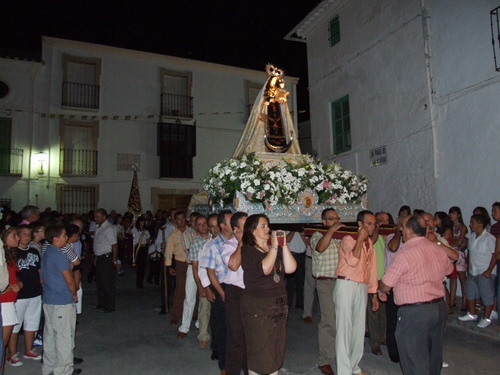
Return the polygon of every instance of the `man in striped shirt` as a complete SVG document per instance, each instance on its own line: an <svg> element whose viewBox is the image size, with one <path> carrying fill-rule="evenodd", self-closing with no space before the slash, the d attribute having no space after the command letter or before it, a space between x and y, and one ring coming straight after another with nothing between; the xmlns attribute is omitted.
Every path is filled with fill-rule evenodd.
<svg viewBox="0 0 500 375"><path fill-rule="evenodd" d="M444 277L452 272L452 264L439 242L432 242L426 238L426 224L423 217L413 215L407 218L403 219L402 232L404 243L400 249L380 282L379 295L382 301L386 299L386 294L393 287L395 304L399 306L396 337L400 358L401 366L405 375L440 374L442 367L442 357L443 341L447 315L447 309L444 300L444 289L442 284Z"/></svg>

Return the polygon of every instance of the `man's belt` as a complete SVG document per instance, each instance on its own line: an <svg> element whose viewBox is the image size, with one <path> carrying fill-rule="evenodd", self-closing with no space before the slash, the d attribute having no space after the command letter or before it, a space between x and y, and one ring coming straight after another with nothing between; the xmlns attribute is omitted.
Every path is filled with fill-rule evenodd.
<svg viewBox="0 0 500 375"><path fill-rule="evenodd" d="M342 280L353 281L349 278L341 275L337 275L337 278Z"/></svg>
<svg viewBox="0 0 500 375"><path fill-rule="evenodd" d="M105 254L99 255L95 255L98 257L106 257L106 258L110 256L112 253L110 252Z"/></svg>
<svg viewBox="0 0 500 375"><path fill-rule="evenodd" d="M437 298L429 301L423 302L411 303L400 305L400 307L409 306L415 306L422 305L433 304L438 303L444 301L442 297L441 298Z"/></svg>
<svg viewBox="0 0 500 375"><path fill-rule="evenodd" d="M333 277L328 277L320 276L315 278L317 279L315 280L335 280L335 278Z"/></svg>

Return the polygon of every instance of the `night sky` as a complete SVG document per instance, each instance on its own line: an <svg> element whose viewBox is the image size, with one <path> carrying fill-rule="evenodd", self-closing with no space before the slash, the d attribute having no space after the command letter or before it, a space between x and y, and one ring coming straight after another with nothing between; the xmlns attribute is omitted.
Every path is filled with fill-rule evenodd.
<svg viewBox="0 0 500 375"><path fill-rule="evenodd" d="M124 1L120 2L102 1L16 1L3 2L0 17L0 56L13 55L12 51L16 50L18 55L40 51L42 35L157 53L259 70L264 70L266 63L270 62L285 70L287 74L300 78L298 103L300 112L308 109L306 44L282 40L284 36L318 4L319 0L290 0L280 1L244 0L240 1L194 0Z"/></svg>

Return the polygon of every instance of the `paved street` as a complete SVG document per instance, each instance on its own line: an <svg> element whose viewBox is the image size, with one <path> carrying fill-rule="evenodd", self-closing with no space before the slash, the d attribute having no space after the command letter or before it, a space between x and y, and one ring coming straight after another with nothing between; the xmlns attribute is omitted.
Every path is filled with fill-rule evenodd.
<svg viewBox="0 0 500 375"><path fill-rule="evenodd" d="M127 268L125 276L118 278L117 312L105 314L91 309L96 303L95 283L89 284L84 280L84 310L79 319L76 355L84 358L83 364L79 366L83 370L82 374L105 375L124 375L135 374L146 375L173 374L215 375L219 374L216 361L210 361L210 349L198 349L195 327L182 341L176 339L177 327L169 325L170 315L159 316L159 286L148 286L141 290L135 288L134 271ZM489 327L490 336L478 335L469 330L474 324L456 324L454 315L453 323L448 326L445 348L445 359L451 366L443 370L443 374L463 375L470 374L495 375L500 373L497 363L500 350L500 341L498 337L499 325ZM316 324L304 324L301 318L301 311L293 310L290 315L288 330L288 344L285 362L280 375L321 375L316 366L317 354ZM360 367L370 375L402 374L399 365L391 363L383 346L384 356L374 356L366 343L364 356ZM7 364L5 374L29 375L41 373L41 365L35 361L23 359L25 365L14 368ZM315 323L318 316L314 316Z"/></svg>

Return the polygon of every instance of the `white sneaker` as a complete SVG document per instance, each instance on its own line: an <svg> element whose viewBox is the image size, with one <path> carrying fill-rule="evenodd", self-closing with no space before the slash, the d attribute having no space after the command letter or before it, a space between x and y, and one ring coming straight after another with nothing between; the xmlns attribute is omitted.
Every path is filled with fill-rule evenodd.
<svg viewBox="0 0 500 375"><path fill-rule="evenodd" d="M464 315L457 318L461 321L476 321L478 317L476 316L478 315L473 315L469 313L468 313Z"/></svg>
<svg viewBox="0 0 500 375"><path fill-rule="evenodd" d="M477 325L477 327L481 328L485 328L491 325L492 324L491 320L487 318L483 318Z"/></svg>
<svg viewBox="0 0 500 375"><path fill-rule="evenodd" d="M443 361L442 364L443 369L444 368L448 368L449 366L449 364L447 362Z"/></svg>
<svg viewBox="0 0 500 375"><path fill-rule="evenodd" d="M497 311L493 310L492 311L489 318L490 320L497 319L498 319L498 315Z"/></svg>

